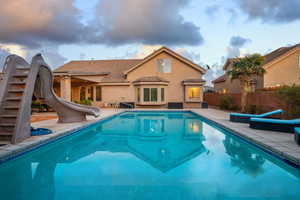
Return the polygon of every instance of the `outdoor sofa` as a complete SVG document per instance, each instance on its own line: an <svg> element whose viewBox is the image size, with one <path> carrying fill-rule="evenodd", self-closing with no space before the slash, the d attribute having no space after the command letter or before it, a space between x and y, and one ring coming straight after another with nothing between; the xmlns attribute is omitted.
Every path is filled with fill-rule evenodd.
<svg viewBox="0 0 300 200"><path fill-rule="evenodd" d="M236 113L230 113L230 121L235 122L245 123L249 123L251 117L252 118L271 118L273 116L274 119L274 115L282 114L283 112L283 110L279 109L273 111L261 114L252 114Z"/></svg>
<svg viewBox="0 0 300 200"><path fill-rule="evenodd" d="M250 124L250 128L265 130L276 131L283 132L294 133L296 127L300 126L300 118L298 119L286 120L274 119L256 118L251 118L249 124Z"/></svg>

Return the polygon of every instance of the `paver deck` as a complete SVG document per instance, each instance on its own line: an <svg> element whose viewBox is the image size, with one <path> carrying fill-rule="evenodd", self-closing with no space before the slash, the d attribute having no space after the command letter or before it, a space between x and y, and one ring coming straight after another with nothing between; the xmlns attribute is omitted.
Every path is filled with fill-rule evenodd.
<svg viewBox="0 0 300 200"><path fill-rule="evenodd" d="M248 124L236 123L230 122L228 112L226 112L214 109L188 109L204 117L209 120L214 122L231 131L235 134L273 153L298 165L300 165L300 148L294 141L293 134L260 130L250 129ZM100 120L124 111L120 109L102 109L101 116L97 118L89 117L87 121L79 123L58 124L56 123L57 119L46 120L33 123L31 125L37 128L41 127L50 129L55 133L48 135L30 137L21 143L14 145L0 146L0 163L16 155L27 151L40 145L45 144L58 138L69 134L74 131L87 126Z"/></svg>
<svg viewBox="0 0 300 200"><path fill-rule="evenodd" d="M294 140L294 134L279 132L261 130L253 129L249 128L249 124L229 122L229 113L220 110L212 109L192 109L192 111L220 125L229 130L235 134L259 146L264 149L273 153L282 158L290 161L299 166L300 164L300 146L298 146Z"/></svg>

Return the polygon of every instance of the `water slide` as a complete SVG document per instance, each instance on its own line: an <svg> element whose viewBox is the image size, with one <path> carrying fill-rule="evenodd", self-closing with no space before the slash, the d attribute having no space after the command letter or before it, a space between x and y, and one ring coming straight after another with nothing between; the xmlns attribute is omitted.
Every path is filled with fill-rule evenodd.
<svg viewBox="0 0 300 200"><path fill-rule="evenodd" d="M87 115L99 116L100 112L99 108L71 103L55 95L53 88L53 73L40 54L38 54L32 58L31 64L29 64L22 58L15 55L11 55L7 57L3 69L3 79L0 85L0 141L5 141L11 143L17 143L25 139L30 136L30 127L31 105L33 95L44 102L56 111L58 115L58 123L69 123L85 121Z"/></svg>

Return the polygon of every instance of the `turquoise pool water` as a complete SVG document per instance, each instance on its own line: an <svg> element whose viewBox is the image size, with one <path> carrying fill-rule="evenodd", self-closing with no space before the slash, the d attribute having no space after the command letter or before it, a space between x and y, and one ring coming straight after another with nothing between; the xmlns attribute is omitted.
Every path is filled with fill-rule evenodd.
<svg viewBox="0 0 300 200"><path fill-rule="evenodd" d="M292 200L300 199L300 171L272 156L217 127L191 112L151 112L126 112L103 121L65 138L37 149L0 165L0 199L7 200L13 199L18 200L46 200L119 199L156 200L166 199L174 200L207 199L211 200L222 199L256 199L272 199L276 200L285 199Z"/></svg>

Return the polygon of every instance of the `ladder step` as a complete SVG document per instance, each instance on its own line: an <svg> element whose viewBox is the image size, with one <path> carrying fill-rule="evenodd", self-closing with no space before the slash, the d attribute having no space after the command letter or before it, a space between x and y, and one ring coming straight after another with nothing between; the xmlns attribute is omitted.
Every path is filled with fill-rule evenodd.
<svg viewBox="0 0 300 200"><path fill-rule="evenodd" d="M23 93L25 91L23 90L8 90L9 93Z"/></svg>
<svg viewBox="0 0 300 200"><path fill-rule="evenodd" d="M29 75L27 74L14 74L13 77L16 78L20 78L27 77Z"/></svg>
<svg viewBox="0 0 300 200"><path fill-rule="evenodd" d="M1 131L0 134L1 136L5 136L3 135L7 136L12 135L12 132L9 132L5 131L7 132ZM1 144L1 140L0 142Z"/></svg>
<svg viewBox="0 0 300 200"><path fill-rule="evenodd" d="M0 118L17 118L17 115L0 115Z"/></svg>
<svg viewBox="0 0 300 200"><path fill-rule="evenodd" d="M5 100L10 101L19 101L23 98L19 97L6 97Z"/></svg>
<svg viewBox="0 0 300 200"><path fill-rule="evenodd" d="M20 108L17 106L4 106L4 109L9 110L18 110Z"/></svg>
<svg viewBox="0 0 300 200"><path fill-rule="evenodd" d="M25 85L27 83L25 82L10 82L11 85Z"/></svg>
<svg viewBox="0 0 300 200"><path fill-rule="evenodd" d="M31 69L29 68L17 68L17 70L24 70L29 71Z"/></svg>
<svg viewBox="0 0 300 200"><path fill-rule="evenodd" d="M5 123L0 123L0 127L15 127L15 124Z"/></svg>

